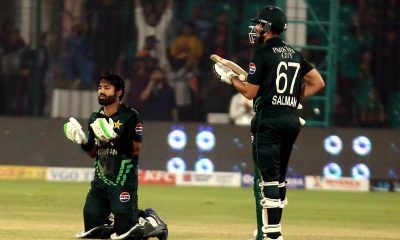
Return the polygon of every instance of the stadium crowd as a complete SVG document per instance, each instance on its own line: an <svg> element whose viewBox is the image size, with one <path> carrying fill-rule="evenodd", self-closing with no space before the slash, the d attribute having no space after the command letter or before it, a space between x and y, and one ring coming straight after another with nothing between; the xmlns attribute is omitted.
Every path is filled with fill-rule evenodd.
<svg viewBox="0 0 400 240"><path fill-rule="evenodd" d="M100 0L84 0L81 5L83 17L74 20L69 29L60 34L60 41L49 43L48 38L57 34L51 30L42 34L40 48L35 49L20 36L19 27L9 19L3 19L0 31L0 63L1 101L4 107L0 109L2 115L24 116L32 115L32 98L36 94L40 116L49 116L50 94L53 88L95 90L96 77L104 70L115 70L127 79L125 102L142 112L145 120L180 121L206 121L207 113L228 113L234 92L232 88L214 78L208 57L212 53L231 59L246 69L250 55L251 47L248 42L247 27L257 8L275 1L239 0L235 1L191 0ZM351 126L400 128L400 81L395 72L400 66L399 49L400 19L400 3L395 0L342 0L339 12L339 29L336 103L332 113L334 126ZM323 62L326 56L319 51L303 50L306 57L317 66ZM307 35L307 43L317 45L324 41L322 36L311 31ZM318 14L322 17L326 11L323 1L309 0ZM38 78L40 92L32 93L31 85L33 76ZM65 19L70 15L67 8L62 6ZM34 68L40 70L34 74Z"/></svg>

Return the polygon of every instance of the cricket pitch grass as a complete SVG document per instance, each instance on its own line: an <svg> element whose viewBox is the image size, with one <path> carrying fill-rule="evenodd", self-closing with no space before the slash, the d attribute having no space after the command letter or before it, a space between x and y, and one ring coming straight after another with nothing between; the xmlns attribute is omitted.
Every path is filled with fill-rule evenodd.
<svg viewBox="0 0 400 240"><path fill-rule="evenodd" d="M285 240L391 240L400 239L400 193L361 193L294 190L288 189L288 205L285 209L282 225ZM164 186L142 185L139 189L139 207L144 208L154 208L169 226L170 240L250 240L256 225L253 195L251 188L225 188ZM1 181L0 182L0 240L52 239L74 239L75 233L82 230L82 208L90 183L64 183L33 181Z"/></svg>

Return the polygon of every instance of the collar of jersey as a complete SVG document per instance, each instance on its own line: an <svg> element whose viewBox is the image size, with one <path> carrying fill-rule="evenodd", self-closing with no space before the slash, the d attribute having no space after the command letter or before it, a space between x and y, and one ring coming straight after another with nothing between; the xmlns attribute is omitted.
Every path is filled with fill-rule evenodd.
<svg viewBox="0 0 400 240"><path fill-rule="evenodd" d="M111 117L115 115L117 115L122 112L124 112L127 107L126 106L124 103L120 103L120 106L117 112L116 112L110 116L106 116L104 113L104 112L103 108L105 107L101 107L98 113L106 117Z"/></svg>

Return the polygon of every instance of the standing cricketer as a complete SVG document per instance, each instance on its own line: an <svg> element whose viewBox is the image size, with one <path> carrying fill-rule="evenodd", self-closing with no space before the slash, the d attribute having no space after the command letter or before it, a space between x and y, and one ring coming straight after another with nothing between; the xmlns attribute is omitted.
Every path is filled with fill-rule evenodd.
<svg viewBox="0 0 400 240"><path fill-rule="evenodd" d="M283 239L281 232L281 219L283 207L287 204L286 195L286 176L288 164L293 145L300 131L300 121L296 110L300 100L315 94L324 87L324 82L319 72L306 61L301 54L281 39L279 34L287 29L288 22L284 13L280 8L273 6L266 6L258 11L255 18L250 20L257 25L250 27L249 37L251 43L256 43L249 67L247 79L243 81L231 69L220 63L214 64L214 70L222 80L234 86L239 92L249 99L253 99L253 106L256 113L251 123L252 143L252 152L254 164L254 193L256 202L257 226L256 240Z"/></svg>
<svg viewBox="0 0 400 240"><path fill-rule="evenodd" d="M77 238L102 238L123 239L139 239L151 237L159 237L159 239L167 239L167 226L157 215L154 210L138 211L138 188L138 159L141 148L143 124L138 112L121 102L124 95L125 88L124 79L116 73L107 72L98 77L98 102L102 106L100 110L91 114L89 119L88 138L84 133L80 124L73 118L63 126L66 137L75 143L81 144L82 149L87 152L90 157L95 158L95 176L87 196L83 211L84 221L84 231L76 235ZM115 217L112 225L109 219L111 213Z"/></svg>

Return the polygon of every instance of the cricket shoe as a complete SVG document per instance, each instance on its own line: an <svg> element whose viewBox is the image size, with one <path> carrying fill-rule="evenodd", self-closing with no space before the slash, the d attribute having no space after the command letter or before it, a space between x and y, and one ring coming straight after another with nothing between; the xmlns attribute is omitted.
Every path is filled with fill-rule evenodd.
<svg viewBox="0 0 400 240"><path fill-rule="evenodd" d="M168 238L168 229L166 228L162 228L158 226L156 227L152 226L152 224L148 222L148 223L145 224L144 229L144 234L143 239L146 240L150 238L157 238L160 240L167 240Z"/></svg>
<svg viewBox="0 0 400 240"><path fill-rule="evenodd" d="M75 236L76 238L81 239L109 239L111 235L114 231L114 229L112 225L110 225L104 224L106 225L96 227L89 230L89 231L77 233Z"/></svg>
<svg viewBox="0 0 400 240"><path fill-rule="evenodd" d="M158 215L153 209L150 208L145 210L145 216L147 221L144 226L144 237L142 238L146 239L154 237L158 238L160 240L167 240L168 236L168 229L167 225Z"/></svg>
<svg viewBox="0 0 400 240"><path fill-rule="evenodd" d="M279 238L274 239L267 237L263 238L263 240L283 240L283 237L281 236L277 237Z"/></svg>
<svg viewBox="0 0 400 240"><path fill-rule="evenodd" d="M117 233L113 233L111 236L111 239L115 239L134 240L140 240L143 238L144 230L144 225L148 222L142 218L140 218L138 223L125 233L120 235L117 235Z"/></svg>

